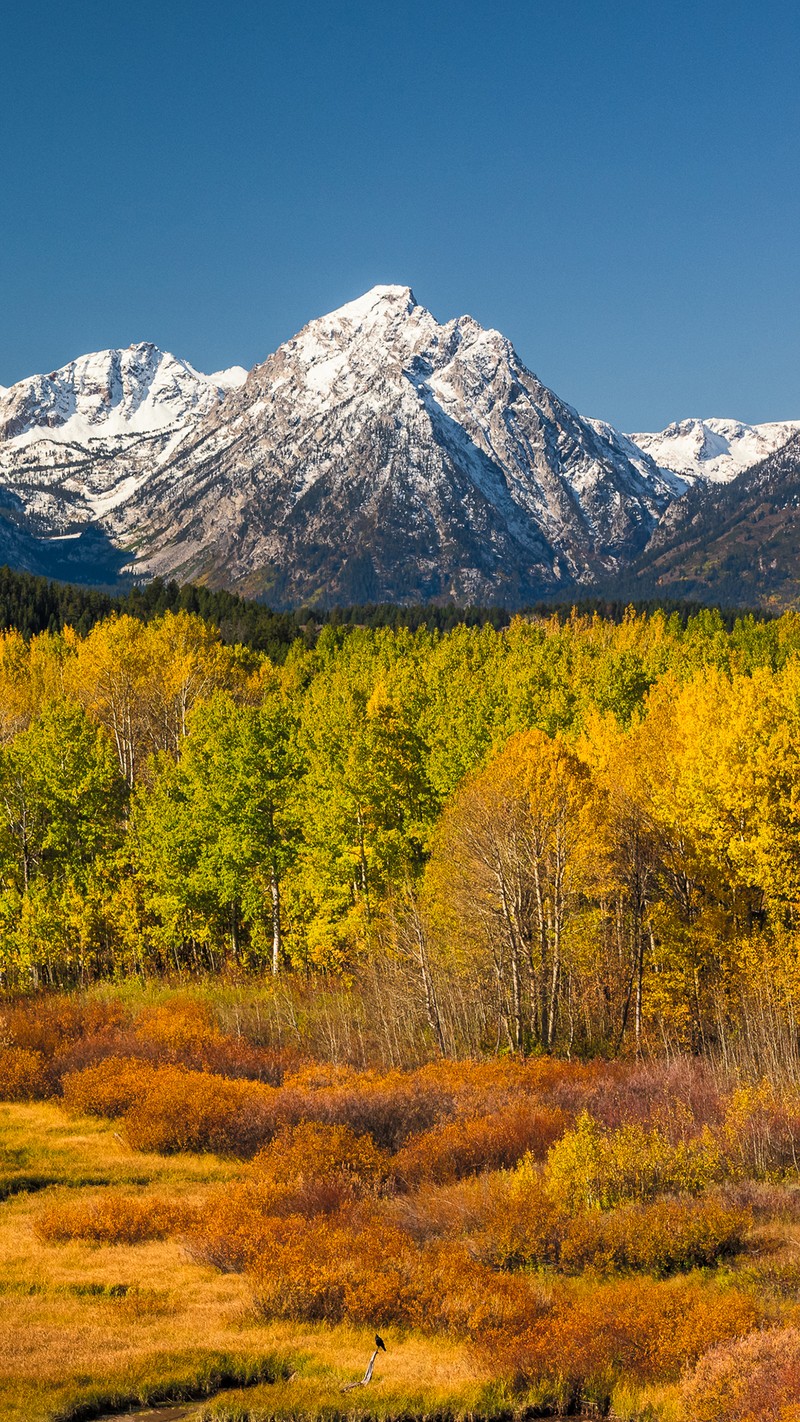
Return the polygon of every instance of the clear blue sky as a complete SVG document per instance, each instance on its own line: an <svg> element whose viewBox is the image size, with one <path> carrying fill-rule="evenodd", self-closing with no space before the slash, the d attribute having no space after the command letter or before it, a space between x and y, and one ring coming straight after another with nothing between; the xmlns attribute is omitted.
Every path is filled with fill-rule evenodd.
<svg viewBox="0 0 800 1422"><path fill-rule="evenodd" d="M150 339L206 369L257 362L306 322L380 282L407 283L440 320L466 312L510 335L526 364L577 408L630 430L654 429L687 414L733 415L750 421L799 417L798 332L800 325L800 10L795 0L693 0L394 0L159 0L30 1L5 8L0 48L0 297L0 384L48 370L85 351Z"/></svg>

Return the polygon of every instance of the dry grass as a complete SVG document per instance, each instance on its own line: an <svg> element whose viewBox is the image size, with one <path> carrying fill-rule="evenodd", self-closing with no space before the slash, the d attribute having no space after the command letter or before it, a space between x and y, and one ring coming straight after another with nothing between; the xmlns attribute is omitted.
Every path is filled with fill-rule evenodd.
<svg viewBox="0 0 800 1422"><path fill-rule="evenodd" d="M0 1199L24 1189L37 1190L59 1184L74 1187L106 1185L144 1185L157 1181L167 1185L221 1182L234 1178L238 1170L237 1164L207 1155L183 1154L168 1160L159 1155L135 1152L127 1146L109 1122L86 1117L70 1119L58 1105L50 1103L0 1103Z"/></svg>
<svg viewBox="0 0 800 1422"><path fill-rule="evenodd" d="M361 1375L372 1346L368 1329L318 1327L260 1320L252 1312L249 1286L241 1276L225 1274L190 1260L176 1238L135 1244L49 1243L36 1236L36 1222L49 1203L92 1198L98 1182L200 1202L211 1186L232 1178L240 1167L209 1155L152 1156L135 1154L122 1146L107 1123L71 1119L55 1106L18 1104L0 1107L0 1138L7 1179L25 1174L59 1183L9 1195L0 1206L0 1416L3 1422L51 1422L92 1399L146 1396L153 1377L166 1386L201 1378L215 1354L235 1359L297 1357L300 1375L292 1382L253 1390L253 1401L292 1413L298 1405L315 1413L327 1398L345 1400L338 1389ZM388 1352L369 1402L419 1391L418 1377L443 1406L467 1411L486 1385L485 1372L457 1342L433 1343L387 1335Z"/></svg>

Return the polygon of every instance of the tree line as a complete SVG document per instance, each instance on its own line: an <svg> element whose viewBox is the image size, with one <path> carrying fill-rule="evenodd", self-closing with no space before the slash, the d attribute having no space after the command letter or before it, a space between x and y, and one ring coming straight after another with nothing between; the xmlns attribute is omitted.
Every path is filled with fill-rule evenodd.
<svg viewBox="0 0 800 1422"><path fill-rule="evenodd" d="M14 629L0 635L0 963L6 987L67 986L109 975L220 972L383 977L382 1010L401 1015L413 1000L437 1049L588 1052L664 1046L721 1051L784 1049L794 1036L800 880L800 615L726 622L715 612L516 617L506 626L356 628L330 624L294 641L281 657L222 640L218 627L185 610L146 619L112 612L83 635L69 626L27 638Z"/></svg>

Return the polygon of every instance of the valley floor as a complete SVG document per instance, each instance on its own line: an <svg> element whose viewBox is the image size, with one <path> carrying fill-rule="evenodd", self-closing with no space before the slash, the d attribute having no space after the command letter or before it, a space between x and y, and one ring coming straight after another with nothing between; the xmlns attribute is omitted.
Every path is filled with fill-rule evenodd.
<svg viewBox="0 0 800 1422"><path fill-rule="evenodd" d="M207 1155L156 1156L129 1151L111 1126L86 1118L75 1121L51 1103L0 1105L1 1188L9 1192L0 1208L0 1414L5 1422L45 1422L125 1410L138 1399L198 1394L213 1383L214 1358L246 1376L255 1359L268 1359L296 1376L245 1393L252 1415L291 1416L363 1411L345 1402L340 1388L361 1376L373 1345L369 1329L260 1321L252 1312L251 1288L242 1276L194 1263L176 1239L133 1244L47 1243L36 1237L35 1224L45 1205L77 1196L85 1198L106 1187L126 1187L147 1196L157 1190L197 1204L242 1170L240 1164ZM401 1342L387 1329L387 1354L381 1358L369 1396L371 1412L389 1416L398 1407L405 1413L482 1411L490 1378L455 1341L405 1335ZM208 1416L241 1418L242 1392L223 1390ZM41 1188L14 1193L24 1174Z"/></svg>
<svg viewBox="0 0 800 1422"><path fill-rule="evenodd" d="M228 995L210 988L140 991L132 986L16 1000L0 1008L0 1416L3 1422L74 1422L130 1414L162 1422L380 1422L508 1422L521 1417L610 1416L629 1422L800 1422L800 1091L791 1082L727 1078L699 1059L570 1062L547 1058L440 1059L406 1070L354 1066L269 1045L241 999L230 1031ZM385 1341L368 1386L359 1387L378 1330Z"/></svg>

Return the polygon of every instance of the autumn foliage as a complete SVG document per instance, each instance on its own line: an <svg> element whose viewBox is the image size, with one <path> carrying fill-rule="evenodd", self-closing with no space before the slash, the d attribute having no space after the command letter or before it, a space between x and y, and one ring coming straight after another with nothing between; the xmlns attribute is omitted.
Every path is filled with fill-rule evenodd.
<svg viewBox="0 0 800 1422"><path fill-rule="evenodd" d="M60 1243L78 1239L96 1243L129 1244L161 1239L187 1228L194 1216L191 1208L167 1196L133 1195L107 1189L100 1195L50 1204L38 1215L35 1228L40 1238L49 1243Z"/></svg>

